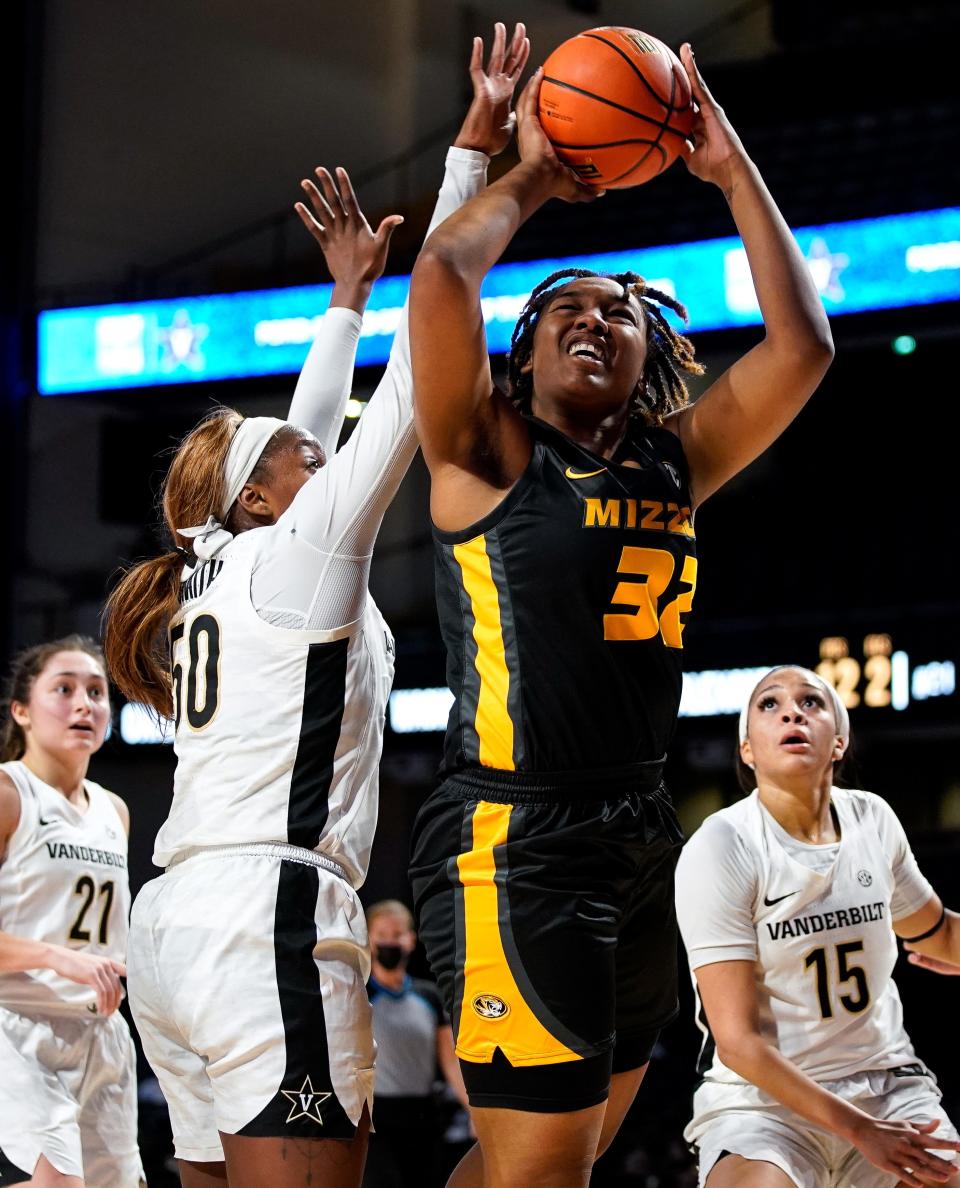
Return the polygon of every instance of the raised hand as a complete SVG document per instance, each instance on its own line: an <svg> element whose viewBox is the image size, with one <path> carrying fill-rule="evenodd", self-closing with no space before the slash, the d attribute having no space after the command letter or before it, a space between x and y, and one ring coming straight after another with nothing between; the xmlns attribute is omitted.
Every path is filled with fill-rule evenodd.
<svg viewBox="0 0 960 1188"><path fill-rule="evenodd" d="M309 210L303 202L295 202L295 209L304 225L319 245L335 283L332 305L347 305L356 309L356 300L362 300L361 311L375 280L384 272L392 232L404 221L401 215L386 216L374 233L359 206L347 171L341 167L336 169L337 181L323 166L314 170L320 186L306 178L300 183L313 209Z"/></svg>
<svg viewBox="0 0 960 1188"><path fill-rule="evenodd" d="M722 109L712 96L696 65L693 50L689 43L685 43L680 49L680 57L688 78L696 108L691 135L692 143L688 142L683 158L690 172L702 180L716 184L728 194L732 184L732 168L747 157L739 138Z"/></svg>
<svg viewBox="0 0 960 1188"><path fill-rule="evenodd" d="M517 103L516 113L519 152L523 163L537 166L552 177L552 195L568 202L585 202L593 200L605 192L585 185L580 181L575 172L560 161L543 129L538 116L538 104L539 90L542 79L542 68L538 68L524 87Z"/></svg>
<svg viewBox="0 0 960 1188"><path fill-rule="evenodd" d="M955 1155L960 1144L947 1138L937 1138L932 1134L941 1124L937 1118L924 1123L877 1119L864 1115L863 1123L851 1137L851 1141L873 1165L899 1177L900 1182L918 1188L930 1183L945 1183L957 1174L957 1165L930 1153L930 1149L940 1149Z"/></svg>
<svg viewBox="0 0 960 1188"><path fill-rule="evenodd" d="M517 23L508 48L506 44L506 29L502 22L495 23L494 39L486 69L483 65L484 42L480 36L474 38L469 69L474 94L472 102L455 142L456 147L472 149L493 156L501 152L509 142L515 122L511 106L516 85L527 61L530 47L523 23Z"/></svg>
<svg viewBox="0 0 960 1188"><path fill-rule="evenodd" d="M97 1014L103 1016L113 1013L119 1005L122 997L120 977L126 975L126 968L122 963L112 959L51 944L48 965L55 972L73 982L91 987L96 993Z"/></svg>

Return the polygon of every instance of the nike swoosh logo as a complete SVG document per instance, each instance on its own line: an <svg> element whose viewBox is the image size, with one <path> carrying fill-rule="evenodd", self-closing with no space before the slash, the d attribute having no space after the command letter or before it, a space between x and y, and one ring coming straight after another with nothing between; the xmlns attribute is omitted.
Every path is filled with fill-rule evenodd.
<svg viewBox="0 0 960 1188"><path fill-rule="evenodd" d="M763 901L765 906L772 906L800 892L798 890L772 899L765 896Z"/></svg>
<svg viewBox="0 0 960 1188"><path fill-rule="evenodd" d="M569 479L583 479L595 476L605 472L607 469L606 467L590 472L575 472L569 465L565 471L565 476Z"/></svg>
<svg viewBox="0 0 960 1188"><path fill-rule="evenodd" d="M43 819L42 816L38 816L38 821L39 825L44 826L52 824L54 822Z"/></svg>
<svg viewBox="0 0 960 1188"><path fill-rule="evenodd" d="M96 1004L87 1004L86 1008L90 1013L95 1014L99 1013Z"/></svg>

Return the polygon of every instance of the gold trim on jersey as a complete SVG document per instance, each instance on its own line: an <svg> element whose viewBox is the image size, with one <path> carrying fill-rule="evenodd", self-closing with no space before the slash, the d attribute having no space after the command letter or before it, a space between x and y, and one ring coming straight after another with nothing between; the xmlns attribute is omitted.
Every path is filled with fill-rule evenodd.
<svg viewBox="0 0 960 1188"><path fill-rule="evenodd" d="M477 648L475 665L479 681L475 727L479 742L479 761L482 765L514 771L514 725L509 713L508 698L510 679L502 630L498 592L491 570L485 537L481 535L468 542L453 546L454 556L461 569L463 586L470 600L474 619L473 633Z"/></svg>
<svg viewBox="0 0 960 1188"><path fill-rule="evenodd" d="M463 889L465 949L463 995L456 1039L456 1056L471 1062L490 1063L498 1046L513 1066L553 1064L584 1058L559 1041L536 1016L517 984L505 954L500 924L499 895L507 892L497 886L494 848L506 844L512 806L480 801L472 815L472 849L458 856L459 879Z"/></svg>

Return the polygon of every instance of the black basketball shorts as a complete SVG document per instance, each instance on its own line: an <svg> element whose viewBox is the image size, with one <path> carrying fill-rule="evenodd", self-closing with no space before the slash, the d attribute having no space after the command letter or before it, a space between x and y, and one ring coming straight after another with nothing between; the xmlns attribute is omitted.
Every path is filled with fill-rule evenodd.
<svg viewBox="0 0 960 1188"><path fill-rule="evenodd" d="M548 1112L582 1109L606 1099L611 1073L639 1067L648 1060L659 1030L677 1014L677 947L672 875L683 838L661 776L662 762L597 773L546 774L472 770L450 775L422 806L414 827L411 875L418 928L452 1023L457 1052L472 1105Z"/></svg>

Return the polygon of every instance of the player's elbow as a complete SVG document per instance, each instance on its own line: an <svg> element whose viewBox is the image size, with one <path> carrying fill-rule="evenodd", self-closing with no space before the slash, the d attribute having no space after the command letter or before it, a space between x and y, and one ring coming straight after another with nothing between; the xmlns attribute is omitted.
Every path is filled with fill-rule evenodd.
<svg viewBox="0 0 960 1188"><path fill-rule="evenodd" d="M792 327L784 334L768 335L767 344L772 353L782 399L790 399L791 392L797 407L801 406L818 387L833 361L835 350L829 324L824 317L822 325L815 321L799 326Z"/></svg>
<svg viewBox="0 0 960 1188"><path fill-rule="evenodd" d="M830 324L824 312L820 309L811 317L799 320L792 326L789 337L774 340L784 354L789 355L795 368L820 378L826 372L833 360L835 353L835 347Z"/></svg>
<svg viewBox="0 0 960 1188"><path fill-rule="evenodd" d="M448 227L449 219L434 230L423 245L413 270L413 283L437 291L447 288L454 290L478 290L486 271L485 267L478 261L475 244L460 229Z"/></svg>
<svg viewBox="0 0 960 1188"><path fill-rule="evenodd" d="M463 302L472 300L475 288L455 249L443 240L435 244L436 232L423 247L414 267L411 279L410 301L412 315L419 309L427 309L433 312L439 309L448 311Z"/></svg>
<svg viewBox="0 0 960 1188"><path fill-rule="evenodd" d="M806 350L812 366L819 371L821 375L825 373L833 361L835 354L835 346L829 322L825 316L821 319L817 319L810 328Z"/></svg>
<svg viewBox="0 0 960 1188"><path fill-rule="evenodd" d="M725 1067L748 1080L752 1080L751 1073L755 1070L758 1059L763 1055L761 1050L766 1046L761 1036L749 1031L743 1031L716 1038L716 1047L717 1055Z"/></svg>
<svg viewBox="0 0 960 1188"><path fill-rule="evenodd" d="M435 279L457 275L462 269L462 258L464 254L459 237L449 234L442 223L426 240L416 260L413 272L413 278L422 280L426 278Z"/></svg>

